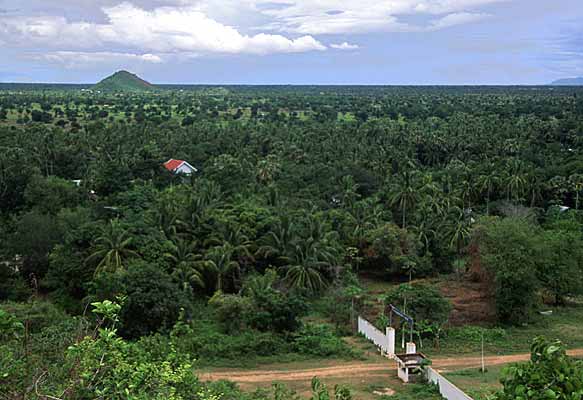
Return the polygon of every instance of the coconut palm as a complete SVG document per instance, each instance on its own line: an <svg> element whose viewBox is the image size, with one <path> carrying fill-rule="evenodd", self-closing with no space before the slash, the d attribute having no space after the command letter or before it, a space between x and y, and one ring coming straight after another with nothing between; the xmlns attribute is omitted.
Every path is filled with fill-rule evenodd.
<svg viewBox="0 0 583 400"><path fill-rule="evenodd" d="M204 267L215 273L216 278L215 283L215 291L223 291L229 275L233 273L237 273L240 269L240 265L237 261L233 260L234 252L233 248L227 242L221 246L214 247L208 251L207 258L203 263Z"/></svg>
<svg viewBox="0 0 583 400"><path fill-rule="evenodd" d="M521 161L516 159L509 163L509 171L507 175L505 180L506 184L507 196L507 200L510 201L511 199L517 202L521 199L527 184L527 177L524 172L524 167Z"/></svg>
<svg viewBox="0 0 583 400"><path fill-rule="evenodd" d="M201 269L205 265L199 262L201 256L195 252L196 244L182 239L176 239L172 245L172 250L164 255L169 260L172 265L172 270L171 275L182 287L184 291L191 291L193 286L197 286L203 288L205 287L202 270Z"/></svg>
<svg viewBox="0 0 583 400"><path fill-rule="evenodd" d="M86 260L87 263L97 263L95 274L108 271L117 272L125 269L126 260L133 258L138 258L139 254L131 249L132 239L129 232L123 228L119 220L115 219L105 226L101 228L100 236L95 239L92 248L92 253Z"/></svg>
<svg viewBox="0 0 583 400"><path fill-rule="evenodd" d="M492 168L489 171L479 176L477 184L479 189L481 193L486 195L486 214L489 215L490 213L490 202L492 193L499 181L499 177Z"/></svg>
<svg viewBox="0 0 583 400"><path fill-rule="evenodd" d="M452 250L456 250L457 254L461 254L462 250L469 240L471 233L471 218L466 215L462 209L455 207L452 211L448 222L446 231L449 238L449 246Z"/></svg>
<svg viewBox="0 0 583 400"><path fill-rule="evenodd" d="M391 187L389 196L391 205L396 205L399 207L402 217L402 227L406 229L406 219L408 211L412 210L418 199L418 192L415 183L415 177L414 173L405 170L400 176L397 183L396 183Z"/></svg>
<svg viewBox="0 0 583 400"><path fill-rule="evenodd" d="M297 236L297 230L296 226L288 215L282 215L279 220L267 234L260 239L259 243L260 245L256 253L258 256L269 257L274 257L280 260L285 257L288 252L292 249L293 243Z"/></svg>
<svg viewBox="0 0 583 400"><path fill-rule="evenodd" d="M316 293L327 285L322 276L321 270L329 264L318 260L312 245L306 242L295 246L293 256L290 260L290 264L286 267L287 271L285 278L286 281L291 288L305 290L311 293Z"/></svg>
<svg viewBox="0 0 583 400"><path fill-rule="evenodd" d="M575 205L576 203L576 209L580 208L579 207L579 204L580 194L583 189L583 175L581 174L574 174L569 177L569 180L575 192L576 200Z"/></svg>

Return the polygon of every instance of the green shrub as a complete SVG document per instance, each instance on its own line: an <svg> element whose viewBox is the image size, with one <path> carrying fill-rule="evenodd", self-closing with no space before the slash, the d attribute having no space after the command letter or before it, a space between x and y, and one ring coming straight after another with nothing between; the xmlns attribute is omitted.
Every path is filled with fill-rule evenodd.
<svg viewBox="0 0 583 400"><path fill-rule="evenodd" d="M486 328L475 326L463 326L465 327L454 328L447 330L447 336L454 341L467 341L477 343L481 342L483 336L485 343L493 343L505 339L508 335L505 329L501 328Z"/></svg>
<svg viewBox="0 0 583 400"><path fill-rule="evenodd" d="M391 290L386 297L386 304L392 304L402 309L406 301L406 313L414 318L415 322L442 326L447 320L452 308L451 302L443 296L438 289L427 284L418 283L412 284L403 284Z"/></svg>
<svg viewBox="0 0 583 400"><path fill-rule="evenodd" d="M292 336L292 343L294 351L301 354L322 357L329 357L334 356L349 357L355 355L350 348L342 339L335 335L333 330L330 326L326 325L307 324Z"/></svg>
<svg viewBox="0 0 583 400"><path fill-rule="evenodd" d="M279 333L296 331L301 325L300 318L306 314L308 308L306 303L303 298L293 294L284 294L273 289L256 293L253 297L253 301L254 307L251 313L246 317L250 326L261 331L271 331Z"/></svg>
<svg viewBox="0 0 583 400"><path fill-rule="evenodd" d="M9 266L3 263L0 263L0 301L10 300L11 301L25 301L32 293L31 289L22 276L14 271L11 266Z"/></svg>
<svg viewBox="0 0 583 400"><path fill-rule="evenodd" d="M2 306L3 309L12 314L20 321L26 322L29 333L38 333L43 329L52 326L60 321L71 319L63 311L48 301L40 300L36 300L25 303L4 303Z"/></svg>
<svg viewBox="0 0 583 400"><path fill-rule="evenodd" d="M540 228L523 219L513 218L508 218L501 220L495 219L487 220L476 228L474 233L481 245L480 251L483 263L495 278L495 292L497 317L500 322L511 324L519 324L529 320L540 300L538 293L541 285L537 277L538 265L541 259L536 236L540 233Z"/></svg>
<svg viewBox="0 0 583 400"><path fill-rule="evenodd" d="M190 308L190 304L184 293L174 282L169 275L159 270L156 266L143 262L135 262L129 266L127 274L123 275L122 280L126 298L120 315L121 323L120 333L126 338L137 338L157 331L170 329L178 320L181 309Z"/></svg>
<svg viewBox="0 0 583 400"><path fill-rule="evenodd" d="M251 300L247 298L237 295L228 295L218 292L210 299L209 304L214 311L216 320L221 324L225 333L237 332L242 329L249 314L253 313Z"/></svg>
<svg viewBox="0 0 583 400"><path fill-rule="evenodd" d="M257 357L266 357L281 354L285 354L291 352L291 347L286 341L284 337L271 332L259 332L249 329L229 334L222 333L220 327L210 321L197 320L189 324L179 322L174 328L171 335L175 344L180 351L189 354L195 358L204 362L211 362L223 360L247 360ZM142 340L153 340L145 338Z"/></svg>
<svg viewBox="0 0 583 400"><path fill-rule="evenodd" d="M565 348L560 341L550 342L539 336L533 342L531 349L531 358L529 362L517 364L506 368L503 372L501 382L504 388L494 396L493 400L513 400L517 399L528 400L545 400L549 399L560 400L570 400L581 399L583 392L583 363L567 356Z"/></svg>

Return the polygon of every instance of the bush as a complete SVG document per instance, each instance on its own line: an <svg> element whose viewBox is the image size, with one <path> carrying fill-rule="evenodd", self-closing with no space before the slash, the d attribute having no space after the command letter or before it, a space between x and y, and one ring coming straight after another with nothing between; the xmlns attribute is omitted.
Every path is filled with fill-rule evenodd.
<svg viewBox="0 0 583 400"><path fill-rule="evenodd" d="M264 357L291 352L291 347L282 336L269 332L264 333L250 330L228 334L221 333L216 325L208 321L198 320L191 326L187 324L179 323L172 332L173 339L178 349L202 361L233 360L248 360L257 356Z"/></svg>
<svg viewBox="0 0 583 400"><path fill-rule="evenodd" d="M565 348L560 341L550 342L539 336L533 342L531 349L531 361L508 367L503 372L502 380L503 390L497 393L492 399L497 400L512 400L516 399L531 400L541 400L545 399L566 400L580 399L583 392L583 363L567 356Z"/></svg>
<svg viewBox="0 0 583 400"><path fill-rule="evenodd" d="M256 293L253 297L253 302L254 308L247 318L250 326L261 331L271 331L279 333L296 331L301 325L300 318L306 314L308 308L306 302L299 296L292 294L285 295L278 291L272 289Z"/></svg>
<svg viewBox="0 0 583 400"><path fill-rule="evenodd" d="M169 329L175 324L179 317L181 309L190 309L190 304L184 293L173 281L169 275L161 271L156 266L139 261L129 265L127 274L123 275L122 282L127 297L123 305L120 315L122 325L120 329L122 336L129 338L135 338L159 331Z"/></svg>
<svg viewBox="0 0 583 400"><path fill-rule="evenodd" d="M450 301L443 297L439 290L434 287L427 284L417 283L412 284L403 284L391 290L387 295L385 300L387 304L392 304L402 309L402 305L406 302L406 313L411 316L417 324L422 323L440 326L447 321L452 308Z"/></svg>
<svg viewBox="0 0 583 400"><path fill-rule="evenodd" d="M320 357L341 356L349 357L354 355L353 351L346 344L342 339L335 335L333 329L329 326L325 325L307 324L296 333L292 335L292 343L294 351L301 354Z"/></svg>
<svg viewBox="0 0 583 400"><path fill-rule="evenodd" d="M81 198L78 188L71 182L64 179L52 176L46 177L35 175L31 177L24 194L27 205L38 210L42 213L55 215L63 208L73 208L79 203Z"/></svg>
<svg viewBox="0 0 583 400"><path fill-rule="evenodd" d="M536 272L539 270L540 254L537 238L540 229L527 221L522 219L507 218L502 220L495 219L489 220L476 228L474 235L479 238L480 248L483 263L494 277L497 319L501 322L511 324L519 324L529 320L539 301L538 293L540 285Z"/></svg>
<svg viewBox="0 0 583 400"><path fill-rule="evenodd" d="M447 332L447 336L454 342L461 341L459 342L468 341L476 343L480 343L483 337L485 343L494 343L507 337L508 333L502 328L486 328L475 326L464 326L464 327L449 329Z"/></svg>
<svg viewBox="0 0 583 400"><path fill-rule="evenodd" d="M239 331L244 325L246 316L250 314L252 305L250 299L237 295L226 295L218 292L210 299L209 304L214 310L217 321L222 325L224 332L229 333Z"/></svg>
<svg viewBox="0 0 583 400"><path fill-rule="evenodd" d="M413 235L393 224L386 224L376 229L367 232L366 241L368 246L364 251L365 259L364 264L373 267L383 267L388 274L396 275L403 273L403 269L407 262L413 262L417 265L425 265L423 261L419 258L418 252L419 244Z"/></svg>
<svg viewBox="0 0 583 400"><path fill-rule="evenodd" d="M53 216L40 213L36 211L33 211L23 215L18 221L16 225L16 231L11 239L11 249L14 254L19 254L23 256L23 265L21 271L22 277L29 278L33 275L38 279L42 278L46 272L48 267L48 255L55 245L62 241L63 237L63 230L59 225L57 219Z"/></svg>
<svg viewBox="0 0 583 400"><path fill-rule="evenodd" d="M22 277L22 276L15 272L12 267L4 263L0 263L0 301L8 300L13 301L25 301L32 293L30 288Z"/></svg>
<svg viewBox="0 0 583 400"><path fill-rule="evenodd" d="M26 303L6 303L2 305L2 308L9 313L14 315L19 321L26 321L29 333L39 333L42 329L50 327L59 321L70 319L63 311L50 302L41 300L34 300Z"/></svg>

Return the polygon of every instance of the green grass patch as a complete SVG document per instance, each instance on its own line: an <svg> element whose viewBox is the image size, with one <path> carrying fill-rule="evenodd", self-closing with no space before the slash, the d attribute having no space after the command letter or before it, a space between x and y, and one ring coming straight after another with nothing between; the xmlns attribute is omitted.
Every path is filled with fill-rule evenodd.
<svg viewBox="0 0 583 400"><path fill-rule="evenodd" d="M486 400L488 396L492 394L497 390L501 388L499 381L501 372L504 366L493 366L486 369L484 373L478 368L467 369L446 373L444 376L461 389L475 400Z"/></svg>
<svg viewBox="0 0 583 400"><path fill-rule="evenodd" d="M544 336L550 339L559 339L570 349L583 348L583 304L575 303L565 307L550 307L546 309L553 311L552 315L545 316L541 315L536 315L531 323L516 327L499 327L487 328L472 326L448 329L445 336L441 341L441 349L438 353L434 348L423 349L428 353L435 356L458 354L480 354L481 348L482 332L484 336L484 350L486 354L495 355L528 352L533 338L539 336Z"/></svg>

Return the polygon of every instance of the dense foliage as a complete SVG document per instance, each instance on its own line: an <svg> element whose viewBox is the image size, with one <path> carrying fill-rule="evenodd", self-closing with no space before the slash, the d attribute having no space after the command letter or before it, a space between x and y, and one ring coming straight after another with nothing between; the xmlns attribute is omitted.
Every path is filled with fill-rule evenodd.
<svg viewBox="0 0 583 400"><path fill-rule="evenodd" d="M567 357L565 347L558 341L550 342L539 336L533 342L531 352L531 358L529 362L512 366L505 369L502 380L503 390L493 397L494 400L541 400L545 399L566 400L575 400L583 398L583 362Z"/></svg>
<svg viewBox="0 0 583 400"><path fill-rule="evenodd" d="M148 340L129 342L118 336L116 327L119 321L118 315L122 307L117 303L108 301L92 303L93 311L97 316L97 326L91 330L84 330L85 336L67 348L62 359L58 351L52 354L57 359L45 360L39 358L33 361L29 359L32 355L27 342L23 337L25 326L13 315L0 308L0 367L0 397L5 398L46 398L79 400L84 399L135 399L210 400L233 399L266 400L270 399L291 400L299 399L294 392L280 385L275 386L273 392L262 391L252 394L246 394L239 391L236 386L222 383L206 384L199 381L193 371L194 362L188 354L180 351L178 342L182 325L177 325L168 339L158 343ZM315 377L312 382L313 400L348 400L352 399L350 390L341 386L334 387L334 395ZM35 371L34 382L28 382L27 373L31 367L40 365L47 369ZM64 365L50 365L50 361L61 361ZM49 349L42 346L43 356L47 356ZM62 347L65 343L59 342L60 336L54 343ZM22 341L22 347L11 345ZM59 331L55 330L49 333L54 335Z"/></svg>
<svg viewBox="0 0 583 400"><path fill-rule="evenodd" d="M583 190L583 92L577 88L251 87L163 87L152 93L100 93L88 87L6 86L0 92L0 299L13 308L35 307L44 298L58 314L52 322L27 333L27 342L43 347L49 333L59 329L58 342L44 358L64 364L68 346L85 346L88 354L110 349L111 362L132 369L140 366L116 360L154 357L139 345L148 342L160 349L172 345L202 362L291 354L322 357L355 355L338 335L350 332L360 288L359 278L410 283L389 294L388 301L407 305L416 316L418 337L440 334L451 308L436 288L411 281L455 273L456 279L475 278L495 299L499 323L527 323L542 302L563 305L583 291L583 271L581 194ZM18 327L13 325L7 357L21 358L10 365L23 382L18 391L30 390L42 370L56 382L66 382L67 370L45 365L28 350L15 346ZM88 324L90 304L123 299L114 337L85 340L75 333L76 323ZM156 373L166 371L164 378L180 386L181 366L192 361L151 358ZM171 173L162 166L170 159L183 159L199 170L191 176ZM316 313L326 320L309 320Z"/></svg>

